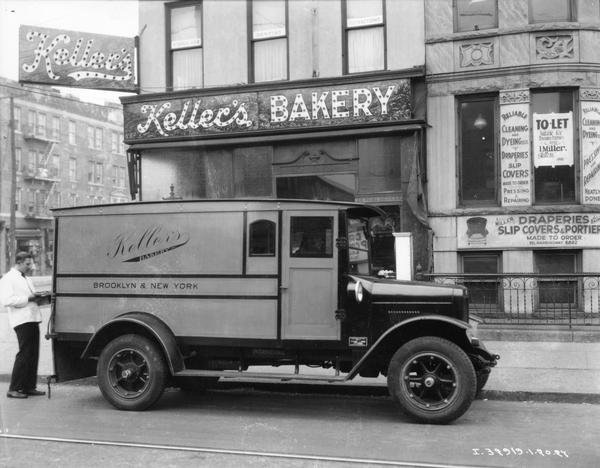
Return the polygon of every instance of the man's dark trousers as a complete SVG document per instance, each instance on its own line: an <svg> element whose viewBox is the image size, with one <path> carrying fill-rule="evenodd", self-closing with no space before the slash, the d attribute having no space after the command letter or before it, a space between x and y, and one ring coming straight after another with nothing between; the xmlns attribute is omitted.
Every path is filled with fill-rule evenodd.
<svg viewBox="0 0 600 468"><path fill-rule="evenodd" d="M35 389L37 382L37 374L39 355L39 323L35 322L27 322L14 328L18 341L19 351L16 356L12 373L9 391L17 391L19 390L27 392Z"/></svg>

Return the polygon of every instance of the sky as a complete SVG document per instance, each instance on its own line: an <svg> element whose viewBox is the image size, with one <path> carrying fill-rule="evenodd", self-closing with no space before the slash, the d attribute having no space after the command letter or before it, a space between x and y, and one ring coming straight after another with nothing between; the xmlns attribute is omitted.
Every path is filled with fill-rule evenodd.
<svg viewBox="0 0 600 468"><path fill-rule="evenodd" d="M138 36L138 0L0 0L0 76L18 81L18 62L19 26L23 24L75 31L130 37ZM64 92L74 95L83 100L102 104L106 101L117 101L120 93L102 91L82 90L78 88L59 88Z"/></svg>

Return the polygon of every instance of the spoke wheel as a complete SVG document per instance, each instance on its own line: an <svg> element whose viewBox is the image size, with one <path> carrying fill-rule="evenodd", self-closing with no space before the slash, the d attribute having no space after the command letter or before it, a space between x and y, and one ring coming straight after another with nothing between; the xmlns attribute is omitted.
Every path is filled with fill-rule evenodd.
<svg viewBox="0 0 600 468"><path fill-rule="evenodd" d="M475 397L476 387L476 375L471 362L463 350L450 341L437 337L419 337L403 345L393 356L388 369L388 388L392 397L404 412L417 421L428 423L447 423L461 416L469 407Z"/></svg>
<svg viewBox="0 0 600 468"><path fill-rule="evenodd" d="M110 342L103 350L98 361L98 383L104 397L115 407L126 410L142 410L147 408L157 401L163 393L167 377L167 369L162 355L158 347L152 341L145 337L131 334L119 337Z"/></svg>

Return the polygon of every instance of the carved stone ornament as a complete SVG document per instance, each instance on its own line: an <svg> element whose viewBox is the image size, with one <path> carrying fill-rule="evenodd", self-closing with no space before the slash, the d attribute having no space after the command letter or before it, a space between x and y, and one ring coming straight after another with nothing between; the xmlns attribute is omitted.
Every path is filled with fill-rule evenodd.
<svg viewBox="0 0 600 468"><path fill-rule="evenodd" d="M583 101L600 101L600 88L581 88L580 91L580 100Z"/></svg>
<svg viewBox="0 0 600 468"><path fill-rule="evenodd" d="M573 58L575 53L574 48L574 40L572 35L556 35L552 36L536 36L536 58L542 60L549 60Z"/></svg>
<svg viewBox="0 0 600 468"><path fill-rule="evenodd" d="M513 89L515 90L500 91L500 104L503 105L513 104L528 103L530 100L530 94L529 89Z"/></svg>
<svg viewBox="0 0 600 468"><path fill-rule="evenodd" d="M463 44L459 46L460 60L460 67L475 67L485 65L494 65L494 46L493 42L483 42L481 43L477 43Z"/></svg>

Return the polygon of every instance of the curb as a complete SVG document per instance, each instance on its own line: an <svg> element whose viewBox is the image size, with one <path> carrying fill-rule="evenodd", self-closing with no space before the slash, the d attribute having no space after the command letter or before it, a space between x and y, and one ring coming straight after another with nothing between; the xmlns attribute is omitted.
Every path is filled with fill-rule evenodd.
<svg viewBox="0 0 600 468"><path fill-rule="evenodd" d="M301 383L291 382L267 382L238 378L218 382L207 389L211 391L223 391L245 389L264 392L353 396L390 397L386 386L377 384L369 385L348 383L344 384ZM595 394L585 393L535 392L523 391L497 390L484 390L475 399L480 400L550 403L593 404L600 404L600 393ZM62 382L57 385L78 386L96 386L96 377L89 377L82 379L66 382ZM9 382L10 374L0 374L0 382ZM38 376L38 383L47 385L47 376Z"/></svg>

